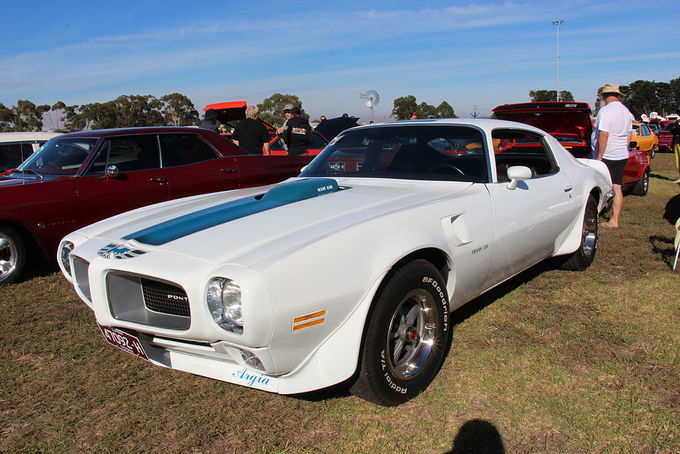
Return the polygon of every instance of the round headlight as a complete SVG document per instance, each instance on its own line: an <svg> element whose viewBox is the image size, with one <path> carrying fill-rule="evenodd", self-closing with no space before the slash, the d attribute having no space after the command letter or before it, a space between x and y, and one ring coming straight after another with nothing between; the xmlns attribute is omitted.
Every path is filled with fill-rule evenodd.
<svg viewBox="0 0 680 454"><path fill-rule="evenodd" d="M243 327L241 295L241 290L239 286L229 279L221 278L214 278L209 281L207 292L207 304L214 321L222 328L228 331L238 334L243 334Z"/></svg>
<svg viewBox="0 0 680 454"><path fill-rule="evenodd" d="M69 241L64 241L61 245L59 258L64 269L70 277L71 274L71 270L69 258L70 254L74 248L74 244Z"/></svg>

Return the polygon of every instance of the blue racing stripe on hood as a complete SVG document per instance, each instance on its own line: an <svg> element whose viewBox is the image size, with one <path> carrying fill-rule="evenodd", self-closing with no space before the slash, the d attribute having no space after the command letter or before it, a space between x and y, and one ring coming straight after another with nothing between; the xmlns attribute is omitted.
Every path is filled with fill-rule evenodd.
<svg viewBox="0 0 680 454"><path fill-rule="evenodd" d="M241 218L268 210L339 190L338 184L336 180L324 178L316 178L280 184L272 188L260 197L249 197L229 202L175 218L144 229L124 237L125 240L134 240L145 244L157 246L197 232Z"/></svg>

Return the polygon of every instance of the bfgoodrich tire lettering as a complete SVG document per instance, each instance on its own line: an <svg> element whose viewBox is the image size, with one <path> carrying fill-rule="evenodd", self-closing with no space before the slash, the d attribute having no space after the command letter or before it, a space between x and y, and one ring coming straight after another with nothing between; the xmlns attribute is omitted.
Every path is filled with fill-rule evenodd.
<svg viewBox="0 0 680 454"><path fill-rule="evenodd" d="M357 377L350 389L352 393L377 404L388 406L398 405L411 399L424 390L434 378L442 365L449 348L451 336L451 328L449 324L449 304L444 281L437 269L428 261L419 259L409 263L396 271L376 297L365 332Z"/></svg>

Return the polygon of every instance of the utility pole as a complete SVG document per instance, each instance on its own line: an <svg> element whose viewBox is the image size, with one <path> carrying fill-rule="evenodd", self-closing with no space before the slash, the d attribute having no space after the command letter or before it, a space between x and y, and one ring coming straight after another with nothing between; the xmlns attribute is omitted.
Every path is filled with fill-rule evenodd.
<svg viewBox="0 0 680 454"><path fill-rule="evenodd" d="M473 107L472 118L476 119L478 117L477 106L478 105L474 105Z"/></svg>
<svg viewBox="0 0 680 454"><path fill-rule="evenodd" d="M560 101L560 91L559 87L560 83L559 75L560 57L560 27L565 21L561 19L558 19L551 22L557 27L556 40L556 89L557 87L556 94L556 101Z"/></svg>

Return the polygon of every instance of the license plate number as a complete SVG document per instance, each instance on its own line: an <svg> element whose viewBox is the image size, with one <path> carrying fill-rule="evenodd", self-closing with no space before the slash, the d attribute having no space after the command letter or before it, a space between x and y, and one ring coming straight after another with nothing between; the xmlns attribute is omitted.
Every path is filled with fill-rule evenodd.
<svg viewBox="0 0 680 454"><path fill-rule="evenodd" d="M99 325L99 327L104 337L108 343L126 352L147 360L149 359L141 343L137 337L122 331L115 328L107 327Z"/></svg>

